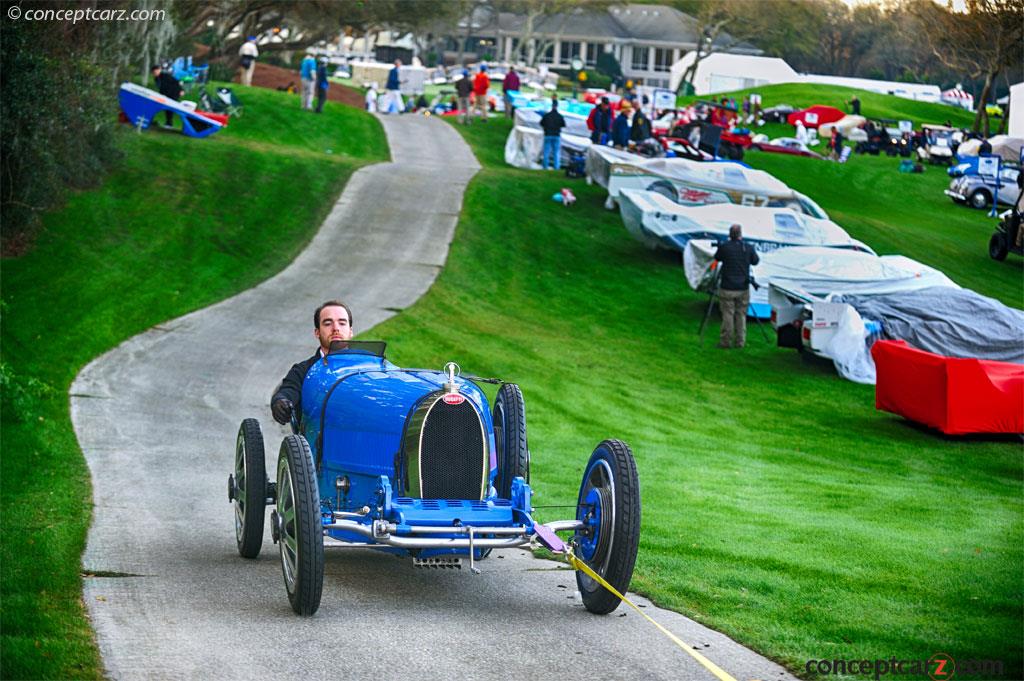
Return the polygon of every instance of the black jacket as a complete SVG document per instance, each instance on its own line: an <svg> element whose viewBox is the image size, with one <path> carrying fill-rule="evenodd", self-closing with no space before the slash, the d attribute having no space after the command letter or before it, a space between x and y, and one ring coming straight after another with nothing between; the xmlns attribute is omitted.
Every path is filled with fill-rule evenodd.
<svg viewBox="0 0 1024 681"><path fill-rule="evenodd" d="M560 130L566 126L564 118L555 108L546 113L541 117L540 124L545 136L560 136Z"/></svg>
<svg viewBox="0 0 1024 681"><path fill-rule="evenodd" d="M755 249L741 239L731 240L719 245L713 258L721 263L720 288L724 290L737 291L746 290L750 285L749 271L751 266L759 263L759 258Z"/></svg>
<svg viewBox="0 0 1024 681"><path fill-rule="evenodd" d="M638 110L633 119L630 139L636 142L642 142L652 136L651 125L650 121L643 112Z"/></svg>
<svg viewBox="0 0 1024 681"><path fill-rule="evenodd" d="M465 76L455 83L457 95L461 98L468 98L473 90L472 80L469 76Z"/></svg>
<svg viewBox="0 0 1024 681"><path fill-rule="evenodd" d="M160 75L155 78L160 94L169 97L177 102L182 93L182 89L179 81L166 71L161 71Z"/></svg>
<svg viewBox="0 0 1024 681"><path fill-rule="evenodd" d="M313 356L292 366L275 391L271 399L271 405L279 399L287 399L294 405L296 414L300 414L301 394L303 381L307 372L313 364L322 359L319 347Z"/></svg>

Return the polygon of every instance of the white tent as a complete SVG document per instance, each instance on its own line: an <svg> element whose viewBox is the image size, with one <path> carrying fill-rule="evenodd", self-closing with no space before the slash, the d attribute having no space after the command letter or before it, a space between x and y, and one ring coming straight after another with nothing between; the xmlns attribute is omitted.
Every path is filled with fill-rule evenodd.
<svg viewBox="0 0 1024 681"><path fill-rule="evenodd" d="M799 76L783 59L724 53L714 53L704 58L699 62L694 79L695 95L705 95L779 83L794 82L799 80ZM676 91L684 74L696 58L696 53L691 51L671 67L669 88Z"/></svg>
<svg viewBox="0 0 1024 681"><path fill-rule="evenodd" d="M1024 82L1013 84L1010 88L1008 117L1008 135L1011 137L1024 138Z"/></svg>
<svg viewBox="0 0 1024 681"><path fill-rule="evenodd" d="M804 74L799 77L800 82L841 86L860 89L883 94L889 94L912 100L939 103L941 93L939 87L935 85L905 83L862 78L845 77L815 74Z"/></svg>
<svg viewBox="0 0 1024 681"><path fill-rule="evenodd" d="M973 95L959 88L953 88L941 93L941 99L942 103L962 108L970 111L974 111L974 99Z"/></svg>

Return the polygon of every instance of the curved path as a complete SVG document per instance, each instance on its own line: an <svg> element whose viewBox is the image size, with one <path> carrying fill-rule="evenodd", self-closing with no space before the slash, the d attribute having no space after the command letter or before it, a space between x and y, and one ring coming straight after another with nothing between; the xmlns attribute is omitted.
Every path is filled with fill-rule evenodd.
<svg viewBox="0 0 1024 681"><path fill-rule="evenodd" d="M590 616L573 596L573 573L521 551L498 552L481 564L483 574L413 569L410 561L364 551L328 551L322 605L313 619L294 616L285 595L276 548L267 537L259 560L247 561L237 555L225 481L232 467L235 431L242 417L258 416L263 424L271 470L283 430L271 421L266 401L286 368L313 349L310 313L322 300L341 296L353 306L357 330L370 328L423 295L443 265L461 206L464 188L479 167L467 145L451 127L435 119L407 116L382 119L395 162L367 167L355 173L310 247L280 275L234 298L154 328L91 362L72 386L72 421L92 474L95 510L84 560L85 578L84 593L108 675L116 679L360 679L364 678L541 679L712 679L706 671L626 607L607 617ZM659 610L639 599L658 620L741 680L790 678L780 667L678 614Z"/></svg>

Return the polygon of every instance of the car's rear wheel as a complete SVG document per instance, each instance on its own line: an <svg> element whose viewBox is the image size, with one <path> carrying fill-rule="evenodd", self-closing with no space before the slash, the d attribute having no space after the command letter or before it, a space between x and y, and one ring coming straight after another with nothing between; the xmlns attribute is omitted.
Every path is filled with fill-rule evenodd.
<svg viewBox="0 0 1024 681"><path fill-rule="evenodd" d="M528 448L524 398L518 385L505 383L498 390L492 413L492 419L494 424L497 464L498 468L495 485L499 497L506 499L511 497L512 480L516 477L522 477L529 483L529 452Z"/></svg>
<svg viewBox="0 0 1024 681"><path fill-rule="evenodd" d="M264 444L258 420L249 418L242 421L237 435L234 473L229 482L229 496L234 506L236 541L240 556L247 558L256 558L260 551L263 539L267 490Z"/></svg>
<svg viewBox="0 0 1024 681"><path fill-rule="evenodd" d="M968 197L968 201L971 207L978 209L985 209L990 205L991 198L988 192L982 189L977 189Z"/></svg>
<svg viewBox="0 0 1024 681"><path fill-rule="evenodd" d="M601 442L591 456L582 480L577 507L577 518L586 525L575 537L579 550L579 558L623 595L628 589L636 559L639 541L641 509L639 483L635 462L630 448L622 441L612 439ZM616 609L621 601L597 581L581 571L576 572L577 583L585 608L596 614L607 614Z"/></svg>
<svg viewBox="0 0 1024 681"><path fill-rule="evenodd" d="M314 614L319 607L322 591L324 565L323 532L320 517L317 485L310 448L302 435L289 435L282 441L277 466L277 496L276 515L278 526L280 555L285 584L291 606L297 614L307 616Z"/></svg>
<svg viewBox="0 0 1024 681"><path fill-rule="evenodd" d="M989 244L989 254L991 258L997 261L1003 261L1007 257L1008 251L1008 245L1006 237L1004 233L997 231L991 236Z"/></svg>

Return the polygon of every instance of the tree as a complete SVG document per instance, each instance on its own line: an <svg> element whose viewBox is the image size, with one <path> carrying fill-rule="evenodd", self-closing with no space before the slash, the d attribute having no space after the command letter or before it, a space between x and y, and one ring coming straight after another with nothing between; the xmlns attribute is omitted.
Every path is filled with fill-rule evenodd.
<svg viewBox="0 0 1024 681"><path fill-rule="evenodd" d="M973 129L989 135L989 122L986 108L995 80L1003 70L1024 62L1024 5L1018 0L965 0L965 12L955 12L951 4L946 7L920 1L913 7L934 57L952 70L983 80L981 93L975 103L977 108Z"/></svg>

